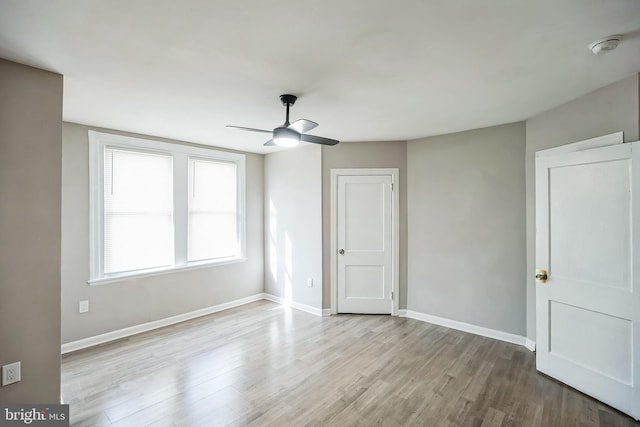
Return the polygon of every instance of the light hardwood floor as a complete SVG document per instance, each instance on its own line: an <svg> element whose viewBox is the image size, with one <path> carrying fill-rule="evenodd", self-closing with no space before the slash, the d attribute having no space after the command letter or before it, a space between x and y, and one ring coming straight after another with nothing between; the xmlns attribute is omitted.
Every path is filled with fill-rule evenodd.
<svg viewBox="0 0 640 427"><path fill-rule="evenodd" d="M535 354L522 347L409 319L385 316L343 315L322 318L261 301L65 356L62 365L63 398L70 406L72 425L163 426L223 426L227 425L322 426L414 426L638 426L632 419L535 371Z"/></svg>

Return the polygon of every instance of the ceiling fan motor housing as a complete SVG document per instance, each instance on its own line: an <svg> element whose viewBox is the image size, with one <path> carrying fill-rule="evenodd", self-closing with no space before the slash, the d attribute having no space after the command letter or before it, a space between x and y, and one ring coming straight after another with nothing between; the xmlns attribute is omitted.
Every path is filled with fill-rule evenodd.
<svg viewBox="0 0 640 427"><path fill-rule="evenodd" d="M297 99L297 96L289 94L284 94L279 96L283 105L294 105Z"/></svg>

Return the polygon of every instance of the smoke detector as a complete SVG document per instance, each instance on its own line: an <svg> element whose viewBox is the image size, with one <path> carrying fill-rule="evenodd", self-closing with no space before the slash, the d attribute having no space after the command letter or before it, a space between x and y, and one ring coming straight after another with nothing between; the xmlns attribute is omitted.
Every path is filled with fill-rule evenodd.
<svg viewBox="0 0 640 427"><path fill-rule="evenodd" d="M600 39L595 41L589 45L589 49L596 55L607 52L613 50L617 47L620 42L622 37L619 35L615 35Z"/></svg>

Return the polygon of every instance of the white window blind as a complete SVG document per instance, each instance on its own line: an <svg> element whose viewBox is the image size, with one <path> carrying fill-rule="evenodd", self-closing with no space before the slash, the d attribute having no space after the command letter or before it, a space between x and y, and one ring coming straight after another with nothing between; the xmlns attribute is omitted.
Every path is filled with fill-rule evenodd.
<svg viewBox="0 0 640 427"><path fill-rule="evenodd" d="M117 149L106 147L105 151L104 180L104 274L110 274L173 266L174 261L173 185L172 156Z"/></svg>
<svg viewBox="0 0 640 427"><path fill-rule="evenodd" d="M190 157L189 162L188 234L188 261L193 262L223 258L236 257L240 255L240 243L237 184L237 163L196 158Z"/></svg>

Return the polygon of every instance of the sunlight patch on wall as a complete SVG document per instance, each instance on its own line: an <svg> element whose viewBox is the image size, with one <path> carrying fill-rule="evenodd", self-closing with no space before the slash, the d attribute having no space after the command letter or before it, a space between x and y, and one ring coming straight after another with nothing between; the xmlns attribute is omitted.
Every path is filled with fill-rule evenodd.
<svg viewBox="0 0 640 427"><path fill-rule="evenodd" d="M285 232L284 236L285 238L285 270L284 291L283 295L284 301L285 306L290 306L292 301L292 290L293 262L293 258L292 243L288 232Z"/></svg>
<svg viewBox="0 0 640 427"><path fill-rule="evenodd" d="M269 206L269 250L268 254L269 260L269 270L272 278L274 282L277 282L278 273L277 230L278 232L277 221L277 210L274 205L273 201L270 197Z"/></svg>

